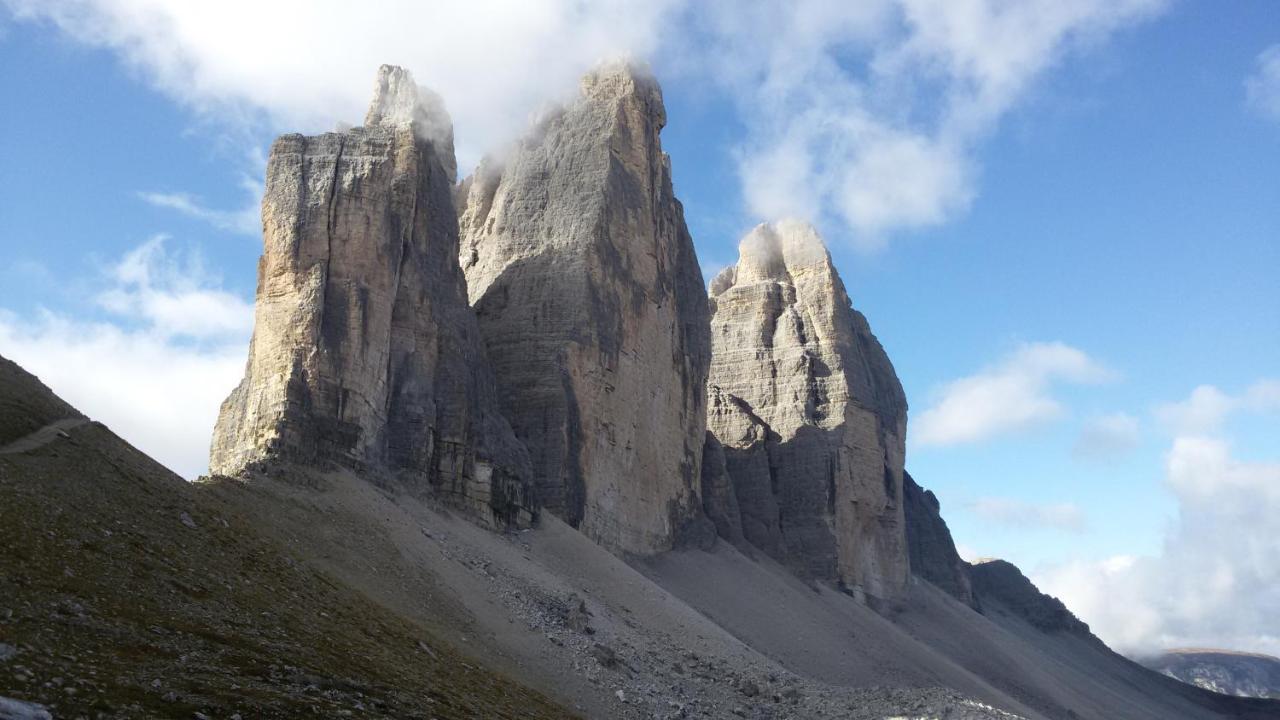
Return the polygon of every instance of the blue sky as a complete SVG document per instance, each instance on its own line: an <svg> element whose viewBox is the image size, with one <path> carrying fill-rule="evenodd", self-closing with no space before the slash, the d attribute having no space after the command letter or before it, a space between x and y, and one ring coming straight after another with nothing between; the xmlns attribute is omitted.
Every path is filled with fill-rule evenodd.
<svg viewBox="0 0 1280 720"><path fill-rule="evenodd" d="M876 1L857 11L815 1L796 6L608 2L588 11L545 0L479 29L452 15L457 41L441 35L437 55L384 17L344 52L305 56L318 43L279 37L273 50L248 26L271 23L270 11L188 18L182 4L151 0L130 15L112 0L77 4L0 1L0 87L11 111L0 115L0 352L24 363L72 401L186 475L199 473L213 416L243 365L260 239L253 230L266 148L274 134L358 121L377 61L401 62L442 93L454 113L463 168L519 130L537 103L570 91L572 78L598 58L622 50L648 59L664 85L669 123L662 136L706 274L735 260L737 239L756 222L798 213L819 225L852 297L890 353L913 407L908 469L943 502L944 514L966 554L1008 557L1064 598L1113 643L1135 650L1163 644L1216 644L1280 652L1280 561L1242 563L1238 556L1280 556L1280 390L1280 49L1280 7L1271 2L1081 2L1068 12L1034 1L1013 12L1002 2ZM1231 576L1217 601L1193 610L1166 599L1182 591L1176 569L1197 564ZM480 31L507 54L466 62ZM312 29L318 37L347 30L337 9ZM1113 611L1118 597L1143 610L1141 617Z"/></svg>

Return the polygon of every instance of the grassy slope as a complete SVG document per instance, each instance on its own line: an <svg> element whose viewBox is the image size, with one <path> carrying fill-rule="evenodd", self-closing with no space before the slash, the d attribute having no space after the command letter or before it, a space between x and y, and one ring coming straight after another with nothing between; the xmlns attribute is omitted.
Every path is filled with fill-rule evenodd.
<svg viewBox="0 0 1280 720"><path fill-rule="evenodd" d="M47 704L56 716L193 717L198 711L220 718L238 712L247 717L558 718L569 714L533 691L464 660L440 640L292 556L226 504L177 477L98 424L88 424L30 453L0 455L0 641L19 649L16 656L0 663L0 694ZM6 430L33 424L13 417L13 407L34 408L36 421L47 422L70 409L12 363L0 367L0 401Z"/></svg>

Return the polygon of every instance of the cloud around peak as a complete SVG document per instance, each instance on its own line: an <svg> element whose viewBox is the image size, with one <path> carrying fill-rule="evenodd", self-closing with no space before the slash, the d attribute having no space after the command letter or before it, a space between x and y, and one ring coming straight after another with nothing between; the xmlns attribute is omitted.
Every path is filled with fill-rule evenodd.
<svg viewBox="0 0 1280 720"><path fill-rule="evenodd" d="M736 158L746 212L755 220L799 214L865 248L878 248L897 233L944 223L963 213L978 193L977 148L1048 70L1077 52L1160 13L1165 0L1099 0L1007 2L996 0L872 0L865 2L738 0L604 0L587 4L568 0L479 0L470 4L394 1L356 13L335 0L314 1L301 10L290 4L229 0L214 4L166 0L0 0L20 20L47 22L81 42L112 50L161 90L202 116L279 130L315 132L361 117L374 71L384 62L401 65L446 99L455 122L460 166L466 169L516 135L539 109L573 92L579 75L604 58L626 55L661 60L666 69L722 90L739 115L744 134L725 149ZM189 214L246 228L240 216L224 218L180 195L154 198Z"/></svg>

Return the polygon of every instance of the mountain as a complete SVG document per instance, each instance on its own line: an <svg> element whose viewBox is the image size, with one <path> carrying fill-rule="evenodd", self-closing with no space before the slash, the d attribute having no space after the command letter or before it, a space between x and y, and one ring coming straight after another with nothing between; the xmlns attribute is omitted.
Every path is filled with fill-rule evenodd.
<svg viewBox="0 0 1280 720"><path fill-rule="evenodd" d="M1215 692L1235 696L1280 699L1280 659L1269 655L1210 649L1172 649L1155 656L1139 658L1139 662L1151 669L1181 681Z"/></svg>
<svg viewBox="0 0 1280 720"><path fill-rule="evenodd" d="M584 77L577 100L548 112L503 158L488 160L458 189L463 268L507 417L531 453L539 499L545 508L596 541L620 552L646 554L670 549L685 536L712 535L700 511L701 458L706 424L705 389L710 353L707 300L693 245L672 187L670 159L661 149L660 132L667 121L660 88L648 70L621 61L604 65Z"/></svg>
<svg viewBox="0 0 1280 720"><path fill-rule="evenodd" d="M396 67L382 67L364 126L313 137L286 135L275 143L268 166L255 328L244 379L224 404L211 447L211 476L188 484L81 414L11 362L0 363L0 717L92 717L656 718L1056 720L1278 718L1280 702L1223 696L1162 676L1112 652L1068 609L1003 560L970 565L959 558L936 498L905 472L906 401L887 354L856 310L816 230L791 220L759 226L742 241L739 261L706 290L658 136L666 119L657 82L644 68L610 62L586 76L576 99L546 113L516 146L456 185L450 126L440 101Z"/></svg>
<svg viewBox="0 0 1280 720"><path fill-rule="evenodd" d="M722 448L745 540L804 576L835 582L853 592L888 598L900 594L909 575L903 512L903 475L907 413L905 396L890 361L862 315L854 310L822 240L810 225L789 221L758 226L741 241L739 262L723 270L710 284L713 341L708 426Z"/></svg>
<svg viewBox="0 0 1280 720"><path fill-rule="evenodd" d="M528 454L500 412L492 372L486 360L458 258L458 232L451 194L456 175L451 123L438 97L417 87L406 70L382 66L364 126L319 136L283 135L271 147L263 202L264 253L259 263L255 325L245 377L222 406L212 441L210 471L228 476L294 464L308 468L339 464L367 474L393 477L404 485L432 490L488 522L529 524L535 511Z"/></svg>

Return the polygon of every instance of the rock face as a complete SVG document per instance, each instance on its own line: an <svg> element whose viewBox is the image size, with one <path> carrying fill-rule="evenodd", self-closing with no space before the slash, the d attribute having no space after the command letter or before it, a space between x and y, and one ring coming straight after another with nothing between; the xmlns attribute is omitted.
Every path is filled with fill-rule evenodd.
<svg viewBox="0 0 1280 720"><path fill-rule="evenodd" d="M547 508L596 541L616 551L646 554L671 548L685 531L704 523L699 498L705 427L705 387L709 356L707 299L693 245L672 188L669 157L662 151L658 135L666 120L660 88L646 70L619 63L603 66L583 79L578 100L545 116L502 162L487 160L459 189L462 263L487 349L496 371L505 413L531 453L539 498Z"/></svg>
<svg viewBox="0 0 1280 720"><path fill-rule="evenodd" d="M940 504L934 493L919 486L909 473L904 473L903 490L906 536L912 573L930 582L962 602L977 608L969 576L969 566L959 555L949 530L940 513Z"/></svg>
<svg viewBox="0 0 1280 720"><path fill-rule="evenodd" d="M872 334L865 318L855 310L818 234L806 224L791 221L758 226L741 241L739 263L721 272L711 284L713 358L709 381L708 427L722 445L746 540L806 576L834 581L877 597L892 597L901 591L909 574L903 511L903 470L907 407L902 388L883 349Z"/></svg>
<svg viewBox="0 0 1280 720"><path fill-rule="evenodd" d="M531 476L528 456L499 412L492 372L486 361L457 257L459 241L452 192L455 175L451 124L438 99L417 87L404 69L382 66L364 127L319 136L285 135L275 141L269 158L263 203L264 253L259 264L255 328L244 379L223 404L212 442L210 466L213 473L235 475L250 468L282 462L323 465L335 463L375 473L384 472L415 488L429 486L448 499L498 523L529 522L534 504L525 481Z"/></svg>

